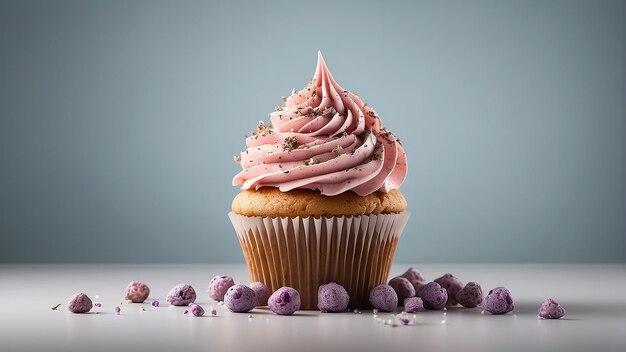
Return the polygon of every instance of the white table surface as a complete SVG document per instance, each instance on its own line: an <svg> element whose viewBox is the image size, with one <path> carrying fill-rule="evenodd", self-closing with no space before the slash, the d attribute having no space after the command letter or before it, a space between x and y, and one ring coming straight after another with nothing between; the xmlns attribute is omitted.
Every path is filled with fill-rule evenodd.
<svg viewBox="0 0 626 352"><path fill-rule="evenodd" d="M265 309L255 309L249 313L232 313L209 299L206 288L211 277L218 274L227 274L244 283L249 282L245 265L161 265L0 265L0 351L109 351L113 350L166 351L406 351L626 351L626 265L416 265L430 280L448 271L465 281L478 281L485 291L497 286L505 286L511 290L516 306L515 312L499 316L482 314L480 309L450 308L446 311L429 311L416 314L415 325L394 327L380 324L369 311L333 314L314 311L302 311L293 316L277 316ZM197 317L183 315L184 307L171 307L163 300L170 288L181 282L191 283L199 294L198 301L208 312L211 305L218 309L218 317ZM114 315L114 308L122 302L123 291L130 280L142 280L151 287L151 298L161 301L161 307L153 308L148 304L121 304L122 314ZM74 292L84 291L96 302L102 303L102 308L94 308L90 314L72 314L67 311L67 300ZM539 320L536 315L538 305L549 296L562 304L567 311L566 318L558 320ZM394 265L391 276L402 273L409 265ZM57 312L50 308L57 303L63 304ZM389 318L390 313L379 313L378 318Z"/></svg>

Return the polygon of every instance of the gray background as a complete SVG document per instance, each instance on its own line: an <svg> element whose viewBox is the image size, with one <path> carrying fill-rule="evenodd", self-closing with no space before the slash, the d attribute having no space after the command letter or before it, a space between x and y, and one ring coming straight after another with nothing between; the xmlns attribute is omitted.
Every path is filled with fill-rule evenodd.
<svg viewBox="0 0 626 352"><path fill-rule="evenodd" d="M243 146L243 137L293 88L303 87L314 73L317 49L321 49L334 76L345 88L356 91L383 116L383 122L403 140L409 160L409 176L402 187L412 214L396 257L397 262L617 262L626 261L625 190L626 4L622 1L557 1L299 2L1 1L0 22L0 262L239 262L244 260L226 214L237 189L229 184L239 168L231 159Z"/></svg>

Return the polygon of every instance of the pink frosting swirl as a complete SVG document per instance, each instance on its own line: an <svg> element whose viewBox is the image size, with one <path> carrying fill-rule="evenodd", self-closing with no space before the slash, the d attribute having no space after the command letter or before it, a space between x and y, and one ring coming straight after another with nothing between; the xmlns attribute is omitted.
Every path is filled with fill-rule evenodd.
<svg viewBox="0 0 626 352"><path fill-rule="evenodd" d="M386 192L399 187L406 177L407 169L406 155L399 139L381 126L381 121L375 110L363 103L358 96L344 89L336 82L326 66L322 55L318 51L318 62L314 77L306 87L299 91L294 90L289 97L283 98L285 105L269 115L271 122L269 126L260 121L258 127L246 141L246 148L236 159L244 169L233 178L233 185L246 189L257 189L263 187L277 187L284 192L297 188L319 190L322 194L331 196L350 191L362 196L378 191Z"/></svg>

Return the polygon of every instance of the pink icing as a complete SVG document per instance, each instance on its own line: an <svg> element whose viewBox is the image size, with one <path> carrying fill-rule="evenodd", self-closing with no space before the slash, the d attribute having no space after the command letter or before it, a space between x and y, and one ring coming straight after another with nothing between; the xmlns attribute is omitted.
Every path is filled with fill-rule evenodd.
<svg viewBox="0 0 626 352"><path fill-rule="evenodd" d="M375 111L361 101L357 95L345 90L336 82L326 66L322 55L318 51L318 62L314 77L306 87L299 91L294 91L285 99L285 107L277 107L276 111L270 114L271 126L267 126L260 122L258 127L246 141L246 148L237 159L244 169L233 178L233 185L246 189L257 189L263 187L276 187L284 192L294 189L316 189L325 195L336 195L350 190L362 196L378 191L387 192L400 186L406 177L407 169L406 155L402 146L393 134L381 127L381 120Z"/></svg>

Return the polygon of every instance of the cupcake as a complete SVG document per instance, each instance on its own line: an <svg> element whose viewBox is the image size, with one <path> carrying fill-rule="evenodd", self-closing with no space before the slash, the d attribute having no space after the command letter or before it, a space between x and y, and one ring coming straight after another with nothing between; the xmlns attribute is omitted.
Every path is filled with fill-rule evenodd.
<svg viewBox="0 0 626 352"><path fill-rule="evenodd" d="M369 308L368 294L373 287L386 283L396 247L409 215L405 198L398 189L406 177L407 169L406 155L398 138L382 126L380 117L355 94L344 89L336 82L326 66L322 55L318 52L318 62L314 77L306 87L283 98L284 106L279 106L269 115L270 123L261 122L246 140L246 149L234 159L244 169L233 178L233 184L243 190L234 198L229 215L241 245L251 280L265 283L272 292L283 286L293 287L301 294L301 309L316 309L319 285L335 282L346 289L350 298L349 308Z"/></svg>

